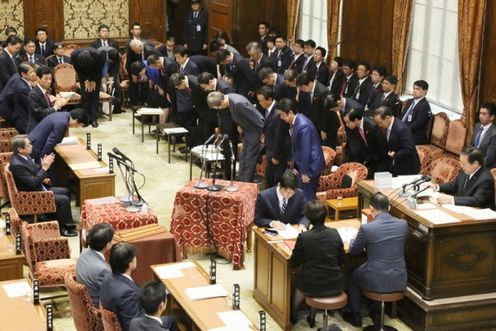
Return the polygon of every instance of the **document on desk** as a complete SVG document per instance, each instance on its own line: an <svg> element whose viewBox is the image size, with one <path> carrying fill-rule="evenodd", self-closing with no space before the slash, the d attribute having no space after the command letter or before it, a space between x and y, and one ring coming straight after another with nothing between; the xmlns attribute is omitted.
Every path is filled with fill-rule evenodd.
<svg viewBox="0 0 496 331"><path fill-rule="evenodd" d="M442 205L442 207L452 211L458 213L465 215L472 219L477 220L479 220L496 219L496 212L488 208L482 209L477 208L468 206L460 206L449 204L445 204L447 205Z"/></svg>
<svg viewBox="0 0 496 331"><path fill-rule="evenodd" d="M354 240L356 236L358 232L359 231L355 228L351 227L344 227L342 228L337 228L337 230L343 242L347 242L348 244L353 238Z"/></svg>
<svg viewBox="0 0 496 331"><path fill-rule="evenodd" d="M145 107L139 109L136 114L139 115L159 115L163 114L163 112L161 108L145 108Z"/></svg>
<svg viewBox="0 0 496 331"><path fill-rule="evenodd" d="M279 230L273 229L277 231L278 235L284 239L293 239L298 237L299 233L299 231L290 224L286 224L285 229L283 230Z"/></svg>
<svg viewBox="0 0 496 331"><path fill-rule="evenodd" d="M251 331L255 330L250 326L236 325L226 325L226 326L210 329L207 331Z"/></svg>
<svg viewBox="0 0 496 331"><path fill-rule="evenodd" d="M174 264L170 265L166 265L153 268L155 272L160 279L169 279L185 277L181 269L190 268L196 266L191 262L183 262L181 263Z"/></svg>
<svg viewBox="0 0 496 331"><path fill-rule="evenodd" d="M99 162L95 160L96 161L82 162L78 163L74 163L69 165L71 169L75 171L79 170L94 169L100 168L102 167Z"/></svg>
<svg viewBox="0 0 496 331"><path fill-rule="evenodd" d="M244 313L239 310L234 310L232 311L218 312L217 314L218 316L226 326L247 327L249 331L251 329L249 328L252 324L245 315Z"/></svg>
<svg viewBox="0 0 496 331"><path fill-rule="evenodd" d="M79 143L77 137L71 136L67 137L64 137L62 141L58 144L61 145L72 145L77 144Z"/></svg>
<svg viewBox="0 0 496 331"><path fill-rule="evenodd" d="M227 291L219 284L205 286L201 287L189 288L185 289L185 294L192 300L199 300L218 297L224 297L228 295Z"/></svg>
<svg viewBox="0 0 496 331"><path fill-rule="evenodd" d="M9 298L14 298L22 296L25 296L29 292L31 296L32 289L27 280L23 280L18 282L2 285L3 288Z"/></svg>
<svg viewBox="0 0 496 331"><path fill-rule="evenodd" d="M460 222L460 220L443 211L444 210L436 209L428 209L426 210L415 210L416 214L426 219L430 222L434 224L442 224L455 223Z"/></svg>
<svg viewBox="0 0 496 331"><path fill-rule="evenodd" d="M177 134L188 133L188 130L182 127L177 127L173 128L167 128L163 129L163 132L168 135L171 134Z"/></svg>

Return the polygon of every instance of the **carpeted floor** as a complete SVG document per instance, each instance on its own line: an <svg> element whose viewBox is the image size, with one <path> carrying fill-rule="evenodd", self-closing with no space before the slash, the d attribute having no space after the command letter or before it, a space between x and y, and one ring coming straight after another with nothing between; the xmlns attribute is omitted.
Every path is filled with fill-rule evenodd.
<svg viewBox="0 0 496 331"><path fill-rule="evenodd" d="M158 156L155 152L155 137L146 133L144 143L141 142L141 130L138 122L136 128L136 134L132 135L132 116L129 112L121 114L115 114L111 122L106 119L101 118L97 130L91 127L71 130L71 134L85 139L88 132L92 134L92 146L95 151L98 143L102 143L104 156L115 147L132 159L138 170L146 176L146 183L140 191L145 200L158 216L159 223L169 228L175 193L181 187L189 181L189 165L178 152L172 157L170 165L167 161L167 144L161 140ZM253 286L254 260L253 253L246 253L246 269L234 272L230 263L222 264L218 262L218 282L227 289L231 289L233 283L239 283L241 288L241 308L250 320L257 325L258 321L258 311L263 309L254 300L251 294ZM59 331L67 331L76 330L72 318L67 298L56 299L55 310L55 329ZM339 314L329 318L331 323L335 323L345 330L360 330L344 323ZM303 313L299 318L299 323L293 327L293 330L310 330ZM116 179L116 195L122 195L126 193L125 187L119 174ZM79 238L71 238L72 257L77 258L79 254ZM209 262L206 255L196 255L188 258L197 260L206 270ZM400 330L411 330L398 320L387 320L388 324L393 326ZM268 315L268 325L267 330L282 330ZM79 208L73 207L73 212L75 219L79 219ZM322 315L318 314L316 327L322 326ZM199 176L199 168L195 166L193 170L193 177ZM371 324L371 319L365 318L364 324ZM146 126L144 132L148 132Z"/></svg>

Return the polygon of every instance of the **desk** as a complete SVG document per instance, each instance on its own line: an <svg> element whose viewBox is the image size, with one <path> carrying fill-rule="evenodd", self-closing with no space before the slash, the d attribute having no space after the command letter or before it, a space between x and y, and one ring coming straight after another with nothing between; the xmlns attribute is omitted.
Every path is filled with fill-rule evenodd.
<svg viewBox="0 0 496 331"><path fill-rule="evenodd" d="M170 163L171 147L171 142L173 146L173 152L175 152L176 146L176 142L177 138L184 135L187 136L188 130L180 126L173 122L169 122L171 123L158 124L156 128L156 155L159 151L159 141L161 136L165 136L167 138L168 148L168 163ZM185 154L185 159L187 162L187 151ZM172 138L174 137L173 142Z"/></svg>
<svg viewBox="0 0 496 331"><path fill-rule="evenodd" d="M159 108L141 108L136 111L133 107L132 129L133 135L135 132L135 121L136 117L141 123L141 142L144 143L144 130L145 120L150 120L148 124L150 132L150 126L158 124L160 116L164 114L163 110Z"/></svg>
<svg viewBox="0 0 496 331"><path fill-rule="evenodd" d="M356 197L350 197L352 198L336 199L330 199L326 201L327 206L334 210L335 214L334 220L337 221L339 220L340 212L343 211L357 210L358 204L358 198Z"/></svg>
<svg viewBox="0 0 496 331"><path fill-rule="evenodd" d="M23 278L23 266L25 258L24 254L16 255L15 242L15 235L5 235L2 229L2 234L0 234L0 281Z"/></svg>
<svg viewBox="0 0 496 331"><path fill-rule="evenodd" d="M73 170L71 166L97 161L97 155L91 150L87 150L85 144L79 139L78 144L66 145L56 145L55 152L61 157L56 157L54 167L56 175L56 186L69 187L71 177L71 173L77 180L78 184L79 202L79 206L83 206L84 200L89 199L115 195L115 174L110 174L106 168L108 164L99 160L100 168Z"/></svg>
<svg viewBox="0 0 496 331"><path fill-rule="evenodd" d="M255 228L255 269L253 297L279 325L285 331L290 331L292 326L290 320L290 307L292 291L292 282L290 260L292 252L280 237L269 237L263 233L264 228ZM334 228L350 227L359 228L361 224L357 219L349 220L326 222L326 226ZM348 243L344 243L345 252L348 252Z"/></svg>
<svg viewBox="0 0 496 331"><path fill-rule="evenodd" d="M258 188L256 184L251 183L235 182L240 190L236 192L227 192L223 190L216 192L211 192L205 189L197 189L193 187L198 181L194 180L187 184L176 193L171 224L171 231L183 252L183 256L190 254L216 252L225 258L232 261L234 269L239 269L243 267L244 257L244 244L246 237L246 229L254 222L254 211ZM228 186L231 181L217 180L216 184ZM205 182L211 184L212 180L206 178ZM210 235L213 245L209 241Z"/></svg>
<svg viewBox="0 0 496 331"><path fill-rule="evenodd" d="M209 278L206 272L196 263L192 267L181 269L184 276L179 278L165 279L161 279L155 270L162 265L151 266L156 278L161 280L171 294L172 299L171 306L180 311L184 311L193 322L192 330L208 330L215 328L223 327L225 325L216 313L221 312L232 311L232 306L228 305L226 297L213 298L201 300L191 300L185 293L185 289L194 287L209 286ZM232 296L232 288L224 289Z"/></svg>
<svg viewBox="0 0 496 331"><path fill-rule="evenodd" d="M42 305L33 305L32 300L28 302L24 296L10 298L4 290L3 285L19 282L27 282L27 279L15 279L17 280L4 281L0 282L0 303L1 311L0 309L1 329L3 331L46 331L46 313Z"/></svg>

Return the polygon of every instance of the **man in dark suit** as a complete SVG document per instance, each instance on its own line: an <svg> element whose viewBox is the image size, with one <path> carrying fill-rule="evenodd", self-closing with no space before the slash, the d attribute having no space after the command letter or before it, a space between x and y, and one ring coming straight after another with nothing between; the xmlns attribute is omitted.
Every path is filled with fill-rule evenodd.
<svg viewBox="0 0 496 331"><path fill-rule="evenodd" d="M110 29L108 25L104 24L102 24L98 26L98 28L99 38L92 42L91 47L98 49L101 47L112 47L116 49L117 50L119 50L119 43L113 39L109 39L109 33Z"/></svg>
<svg viewBox="0 0 496 331"><path fill-rule="evenodd" d="M413 98L407 101L400 118L410 129L413 135L415 144L418 145L427 143L427 126L432 115L430 105L425 97L428 90L428 83L423 80L414 81L412 93Z"/></svg>
<svg viewBox="0 0 496 331"><path fill-rule="evenodd" d="M285 171L289 155L287 154L289 139L289 126L280 117L276 103L274 90L268 86L262 86L257 91L257 97L259 104L264 111L264 122L263 137L266 163L265 176L266 188L275 186L280 175Z"/></svg>
<svg viewBox="0 0 496 331"><path fill-rule="evenodd" d="M23 62L27 62L33 65L35 64L40 65L45 65L45 58L41 55L35 53L36 45L35 47L35 42L34 40L29 38L25 38L24 43L24 53L21 55L17 56L16 61L17 66Z"/></svg>
<svg viewBox="0 0 496 331"><path fill-rule="evenodd" d="M56 67L57 65L66 63L71 64L71 58L67 56L64 55L64 47L62 43L55 43L54 50L54 55L50 56L46 59L46 65L48 65L52 69Z"/></svg>
<svg viewBox="0 0 496 331"><path fill-rule="evenodd" d="M201 72L199 68L196 64L195 62L191 61L191 60L188 55L188 50L186 47L182 46L176 46L175 50L174 48L174 52L176 59L177 63L180 65L179 72L185 75L192 75L196 76L200 74Z"/></svg>
<svg viewBox="0 0 496 331"><path fill-rule="evenodd" d="M305 201L303 191L299 189L297 179L293 172L287 171L281 174L277 182L277 186L272 187L260 192L257 198L255 209L255 224L259 227L269 227L278 230L284 230L286 224L297 224L300 231L306 230L310 222L304 215L305 205Z"/></svg>
<svg viewBox="0 0 496 331"><path fill-rule="evenodd" d="M140 23L136 22L135 21L132 25L130 30L131 38L126 41L125 48L126 52L128 52L131 46L131 43L133 40L140 41L145 45L145 49L150 44L147 39L143 38L142 35L142 29ZM134 59L133 62L135 61Z"/></svg>
<svg viewBox="0 0 496 331"><path fill-rule="evenodd" d="M344 113L343 120L347 128L346 133L347 137L346 152L345 154L347 162L356 162L364 164L368 170L368 178L374 178L374 173L387 170L386 158L387 154L385 137L380 128L374 122L372 118L366 116L359 110L352 109L348 112Z"/></svg>
<svg viewBox="0 0 496 331"><path fill-rule="evenodd" d="M304 49L303 49L305 57L305 61L304 61L302 69L302 73L306 73L307 71L312 77L316 77L315 76L317 69L313 56L316 48L316 42L310 39L311 40L306 40L304 43Z"/></svg>
<svg viewBox="0 0 496 331"><path fill-rule="evenodd" d="M315 74L315 81L317 81L326 87L329 82L329 67L324 62L324 60L326 56L326 50L322 47L317 47L314 53L313 58L316 67Z"/></svg>
<svg viewBox="0 0 496 331"><path fill-rule="evenodd" d="M335 57L331 62L329 70L330 70L329 78L329 82L326 84L329 91L334 95L340 96L341 90L345 82L346 78L342 70L343 61L341 57Z"/></svg>
<svg viewBox="0 0 496 331"><path fill-rule="evenodd" d="M371 76L370 76L372 84L371 91L365 104L365 114L373 114L373 110L378 107L377 104L380 103L380 99L377 100L380 96L383 91L382 87L382 83L384 78L386 74L386 68L382 66L377 66L372 68Z"/></svg>
<svg viewBox="0 0 496 331"><path fill-rule="evenodd" d="M13 126L14 101L16 90L12 87L18 84L18 81L22 79L19 73L16 73L10 77L7 81L5 86L3 90L0 94L0 116L5 119L8 125Z"/></svg>
<svg viewBox="0 0 496 331"><path fill-rule="evenodd" d="M154 50L154 46L141 37L141 27L136 22L131 30L133 34L133 39L128 40L126 46L126 69L130 77L129 84L129 94L130 104L133 106L141 105L146 102L148 95L148 83L146 75L141 76L133 74L131 69L131 65L136 62L143 62L150 54Z"/></svg>
<svg viewBox="0 0 496 331"><path fill-rule="evenodd" d="M356 73L358 80L358 84L353 93L352 97L365 107L369 98L373 85L372 81L370 77L370 65L366 62L360 62L357 67Z"/></svg>
<svg viewBox="0 0 496 331"><path fill-rule="evenodd" d="M257 41L260 45L264 54L267 54L268 50L267 44L268 34L270 29L270 25L267 21L262 21L258 23L258 31L259 37Z"/></svg>
<svg viewBox="0 0 496 331"><path fill-rule="evenodd" d="M35 36L37 41L36 45L36 49L35 53L40 55L46 58L53 54L54 47L54 43L53 41L48 39L48 33L46 28L38 28L35 32Z"/></svg>
<svg viewBox="0 0 496 331"><path fill-rule="evenodd" d="M355 90L359 84L359 80L355 72L356 65L354 61L350 59L347 59L343 61L342 70L345 76L345 80L340 90L339 95L349 98L352 98Z"/></svg>
<svg viewBox="0 0 496 331"><path fill-rule="evenodd" d="M110 265L105 260L105 255L110 249L112 245L112 241L114 234L114 228L108 223L98 223L91 228L86 238L86 241L89 247L84 249L81 253L77 261L76 268L76 281L86 286L94 306L98 308L100 304L100 292L102 281L106 274L111 273Z"/></svg>
<svg viewBox="0 0 496 331"><path fill-rule="evenodd" d="M472 145L480 149L483 156L486 168L490 169L496 167L496 127L493 123L496 116L496 104L492 102L486 102L481 105L479 112L479 123L476 124L473 131L474 133L472 141Z"/></svg>
<svg viewBox="0 0 496 331"><path fill-rule="evenodd" d="M382 87L381 91L374 100L370 103L367 111L367 115L373 116L375 109L382 106L385 106L391 109L392 115L396 117L400 116L402 104L396 93L394 92L398 80L395 75L391 75L384 78L382 82Z"/></svg>
<svg viewBox="0 0 496 331"><path fill-rule="evenodd" d="M176 320L172 317L161 315L166 311L167 299L165 286L160 281L154 280L145 284L140 295L140 301L145 313L145 315L141 317L137 317L130 321L129 331L178 331Z"/></svg>
<svg viewBox="0 0 496 331"><path fill-rule="evenodd" d="M294 70L299 74L303 72L303 66L306 60L306 57L303 51L304 47L304 40L300 39L297 39L294 43L292 48L293 52L293 56L292 61L289 67L289 69L293 69Z"/></svg>
<svg viewBox="0 0 496 331"><path fill-rule="evenodd" d="M274 68L276 73L283 75L285 71L289 68L293 58L293 52L286 44L287 41L285 36L281 35L277 35L275 38L276 51L274 56L275 62L275 66Z"/></svg>
<svg viewBox="0 0 496 331"><path fill-rule="evenodd" d="M388 213L389 203L387 196L381 193L375 193L370 199L370 208L374 217L374 221L362 225L355 239L350 242L349 253L353 255L362 255L365 251L367 255L367 261L352 272L348 290L348 307L350 312L342 314L345 321L357 327L361 327L360 306L362 289L381 293L402 292L407 288L407 275L404 254L405 245L408 234L408 226L406 220L394 218ZM375 323L379 312L377 305L373 305L370 310Z"/></svg>
<svg viewBox="0 0 496 331"><path fill-rule="evenodd" d="M278 101L284 98L287 98L296 103L297 89L297 85L296 80L298 75L296 71L292 69L285 70L283 77L283 84L278 86L276 89L276 100Z"/></svg>
<svg viewBox="0 0 496 331"><path fill-rule="evenodd" d="M30 92L28 98L28 110L27 133L28 133L44 118L50 114L60 110L67 104L69 99L57 95L53 107L50 98L50 90L52 82L52 74L51 69L46 66L42 66L37 69L36 74L38 78L38 83Z"/></svg>
<svg viewBox="0 0 496 331"><path fill-rule="evenodd" d="M297 172L299 187L303 190L306 202L315 200L317 187L320 176L325 167L325 162L318 132L311 120L304 115L296 112L293 107L288 109L282 108L280 110L281 119L288 123L291 127L290 131L292 147L292 159L295 171Z"/></svg>
<svg viewBox="0 0 496 331"><path fill-rule="evenodd" d="M32 86L37 77L34 69L34 65L27 63L21 63L18 67L18 71L21 77L15 81L10 88L13 90L13 105L11 120L16 129L20 133L26 133L28 122L29 107L28 104L28 96L32 90Z"/></svg>
<svg viewBox="0 0 496 331"><path fill-rule="evenodd" d="M63 236L70 237L77 236L77 232L69 229L68 225L73 222L70 203L70 192L68 189L59 187L49 187L51 183L49 176L48 171L54 161L55 155L52 153L44 154L40 161L40 165L36 164L34 159L31 156L33 147L29 138L25 135L19 135L12 138L11 142L13 154L12 158L10 162L9 169L12 173L16 185L19 191L52 191L54 194L54 198L56 206L56 219L58 220L60 231Z"/></svg>
<svg viewBox="0 0 496 331"><path fill-rule="evenodd" d="M99 95L103 71L107 61L108 61L106 52L101 52L91 47L89 48L79 48L73 51L71 55L71 61L74 66L81 85L82 95L81 102L87 113L92 125L95 128L99 126L97 121L99 106Z"/></svg>
<svg viewBox="0 0 496 331"><path fill-rule="evenodd" d="M210 56L200 55L194 55L190 57L191 61L196 64L198 68L201 73L206 72L208 72L215 76L217 76L217 62L216 58Z"/></svg>
<svg viewBox="0 0 496 331"><path fill-rule="evenodd" d="M126 242L121 242L113 245L110 251L109 262L112 272L106 274L102 282L100 293L101 304L104 308L113 312L118 316L120 325L123 331L128 331L131 320L137 317L142 317L145 313L139 299L141 292L140 288L131 277L131 272L137 268L137 252L135 247L131 244Z"/></svg>
<svg viewBox="0 0 496 331"><path fill-rule="evenodd" d="M387 155L388 169L394 176L405 175L411 175L418 174L420 170L420 163L418 154L415 145L412 133L406 125L400 120L392 115L391 111L388 107L381 106L374 111L374 120L378 126L386 131L387 148L388 152Z"/></svg>
<svg viewBox="0 0 496 331"><path fill-rule="evenodd" d="M232 79L232 83L235 88L236 93L240 94L247 98L249 97L249 92L254 90L255 82L256 77L254 72L250 65L249 60L240 55L234 54L225 49L220 49L217 54L217 59L219 63L223 65L226 76Z"/></svg>
<svg viewBox="0 0 496 331"><path fill-rule="evenodd" d="M255 77L255 84L253 87L253 92L262 85L262 82L258 80L258 74L262 68L269 68L273 69L274 65L272 61L268 56L264 54L260 45L255 42L250 42L246 47L249 58L252 63ZM255 92L251 97L254 97Z"/></svg>
<svg viewBox="0 0 496 331"><path fill-rule="evenodd" d="M431 186L436 190L444 194L437 197L438 204L450 204L495 209L494 186L494 180L489 170L484 167L483 157L480 149L473 147L466 147L459 156L461 166L463 170L453 181L439 185L432 184Z"/></svg>
<svg viewBox="0 0 496 331"><path fill-rule="evenodd" d="M1 93L9 78L17 72L16 64L15 59L21 48L22 42L20 38L14 35L9 36L5 42L6 45L1 54L0 52L0 91Z"/></svg>
<svg viewBox="0 0 496 331"><path fill-rule="evenodd" d="M242 154L239 159L240 166L239 173L239 180L246 182L253 182L257 160L260 152L260 139L264 124L264 119L260 113L247 98L241 95L232 93L225 95L219 92L210 92L207 98L208 105L212 109L228 109L230 112L235 123L241 128L243 137L242 141L243 145Z"/></svg>
<svg viewBox="0 0 496 331"><path fill-rule="evenodd" d="M261 69L258 74L258 79L263 85L271 87L274 91L277 91L284 83L284 76L281 74L275 73L271 68L267 67Z"/></svg>
<svg viewBox="0 0 496 331"><path fill-rule="evenodd" d="M184 18L183 37L183 43L188 50L190 55L206 55L208 46L208 15L206 11L201 8L201 0L191 0L191 10L187 12Z"/></svg>

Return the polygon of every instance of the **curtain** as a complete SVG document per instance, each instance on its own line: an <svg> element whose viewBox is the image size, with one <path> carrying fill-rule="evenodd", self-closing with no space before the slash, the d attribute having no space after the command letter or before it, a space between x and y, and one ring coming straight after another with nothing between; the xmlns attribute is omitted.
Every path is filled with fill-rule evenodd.
<svg viewBox="0 0 496 331"><path fill-rule="evenodd" d="M339 13L341 0L327 0L327 14L328 18L327 22L328 38L328 62L331 63L332 59L336 56L336 52L338 41L339 43L338 37Z"/></svg>
<svg viewBox="0 0 496 331"><path fill-rule="evenodd" d="M404 71L406 68L406 62L410 33L411 22L412 20L413 0L394 0L392 44L392 57L391 62L392 68L392 73L398 77L398 83L395 91L400 95L404 92L403 81L404 83Z"/></svg>
<svg viewBox="0 0 496 331"><path fill-rule="evenodd" d="M287 14L288 18L287 27L287 34L288 46L292 45L296 38L296 29L299 18L299 14L300 0L287 0Z"/></svg>
<svg viewBox="0 0 496 331"><path fill-rule="evenodd" d="M467 141L471 141L473 127L477 117L478 97L480 69L480 65L483 41L486 0L458 0L458 37L459 59L461 74L461 82L462 96L464 109L463 116L467 131Z"/></svg>

